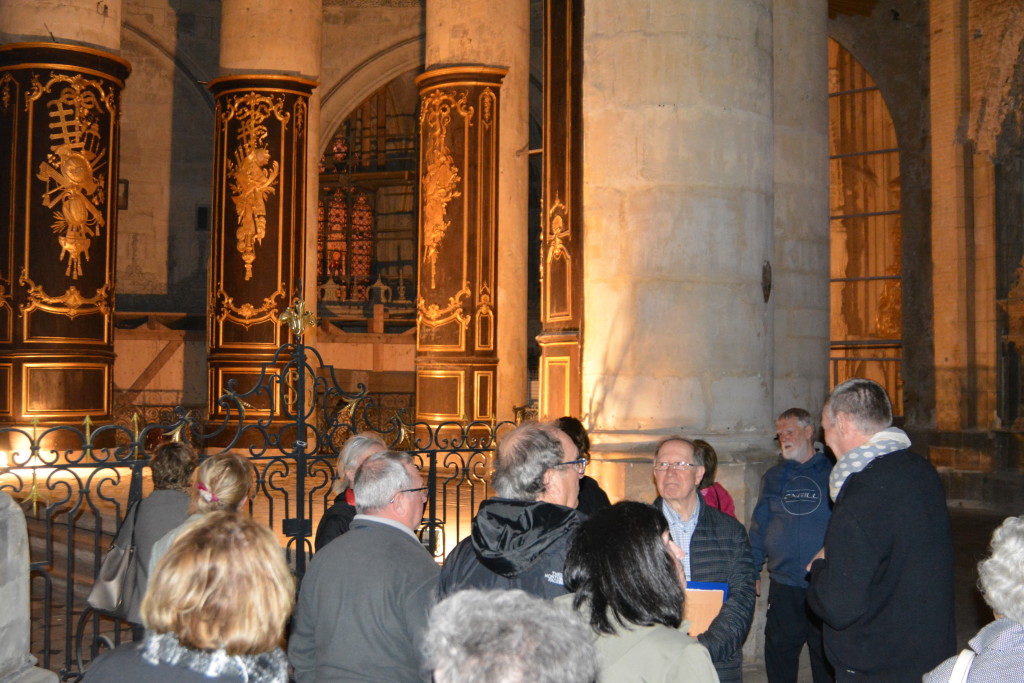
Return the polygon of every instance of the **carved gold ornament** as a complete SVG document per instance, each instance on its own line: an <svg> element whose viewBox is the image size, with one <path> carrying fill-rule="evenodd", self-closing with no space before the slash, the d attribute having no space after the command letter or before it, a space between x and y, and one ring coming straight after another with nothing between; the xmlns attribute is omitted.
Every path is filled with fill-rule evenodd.
<svg viewBox="0 0 1024 683"><path fill-rule="evenodd" d="M71 286L63 295L55 297L46 294L41 285L34 283L28 276L27 271L23 268L18 284L29 286L27 292L28 302L19 306L23 315L37 309L56 314L62 314L72 319L80 315L99 313L106 315L110 315L110 307L108 299L108 283L98 289L94 297L84 297L75 286Z"/></svg>
<svg viewBox="0 0 1024 683"><path fill-rule="evenodd" d="M549 264L553 259L561 258L569 259L569 255L564 242L570 237L570 231L565 221L566 207L557 195L555 201L549 213L548 240L548 249L546 260Z"/></svg>
<svg viewBox="0 0 1024 683"><path fill-rule="evenodd" d="M317 318L313 312L306 310L304 299L297 298L294 304L283 312L279 319L281 323L287 325L296 338L301 338L305 331L309 327L313 327L317 325Z"/></svg>
<svg viewBox="0 0 1024 683"><path fill-rule="evenodd" d="M280 287L268 297L264 299L263 304L258 308L248 303L235 305L233 297L229 296L223 289L218 290L218 295L221 301L221 309L217 316L218 321L228 320L242 325L247 329L252 325L273 319L276 310L277 300L285 295L284 283L281 283Z"/></svg>
<svg viewBox="0 0 1024 683"><path fill-rule="evenodd" d="M418 322L430 327L437 327L456 320L464 327L470 322L470 316L464 313L462 299L472 296L468 280L459 292L449 298L447 307L443 308L436 304L426 305L424 297L418 297L417 304Z"/></svg>
<svg viewBox="0 0 1024 683"><path fill-rule="evenodd" d="M245 266L245 280L252 279L252 264L255 259L255 247L262 242L266 232L267 197L274 192L280 169L277 161L273 161L270 152L265 143L269 131L263 123L272 115L286 124L291 116L283 111L283 99L260 95L253 92L233 98L224 115L225 119L235 118L239 121L238 144L233 153L233 160L228 160L227 173L231 180L230 187L237 217L236 248L241 255Z"/></svg>
<svg viewBox="0 0 1024 683"><path fill-rule="evenodd" d="M45 87L35 79L27 97L29 102L39 99L58 83L66 85L47 104L51 145L46 161L40 163L36 177L46 185L40 198L46 208L60 207L53 214L54 221L51 226L61 249L59 260L67 259L66 276L76 279L82 275L82 259L88 260L92 237L98 237L105 224L103 209L107 200L105 180L100 171L106 164L107 149L103 140L100 123L103 107L113 114L111 95L103 92L102 83L79 76L54 75Z"/></svg>
<svg viewBox="0 0 1024 683"><path fill-rule="evenodd" d="M0 78L0 87L3 87L0 91L0 103L6 113L9 109L12 101L11 88L13 83L16 87L17 81L8 73L4 73Z"/></svg>
<svg viewBox="0 0 1024 683"><path fill-rule="evenodd" d="M440 245L450 225L447 215L447 206L454 199L463 195L458 188L462 180L447 142L447 134L453 107L467 119L473 116L473 108L467 106L465 92L457 98L444 91L438 90L429 94L424 100L420 123L422 131L425 124L428 131L424 154L424 169L421 181L423 224L423 261L430 266L430 285L432 289L436 287L436 267Z"/></svg>

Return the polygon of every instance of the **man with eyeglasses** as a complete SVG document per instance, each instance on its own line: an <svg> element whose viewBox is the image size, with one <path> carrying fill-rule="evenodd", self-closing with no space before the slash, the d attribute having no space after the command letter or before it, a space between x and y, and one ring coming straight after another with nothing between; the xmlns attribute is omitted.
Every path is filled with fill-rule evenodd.
<svg viewBox="0 0 1024 683"><path fill-rule="evenodd" d="M579 491L579 480L585 470L586 463L567 434L549 425L526 423L506 435L498 446L493 463L492 485L497 495L483 502L473 522L471 535L459 543L445 561L439 581L439 593L442 597L465 588L494 589L520 589L543 598L554 598L567 592L563 584L562 573L569 543L583 516L576 510Z"/></svg>
<svg viewBox="0 0 1024 683"><path fill-rule="evenodd" d="M354 486L357 512L349 531L315 554L302 583L288 650L297 681L351 680L370 681L423 681L425 676L421 645L436 591L439 568L413 532L419 527L427 497L422 476L407 453L386 451L370 456L356 471Z"/></svg>
<svg viewBox="0 0 1024 683"><path fill-rule="evenodd" d="M654 503L667 518L672 539L685 553L681 561L688 582L728 584L728 594L719 614L697 639L708 649L722 683L742 680L742 647L752 622L755 599L755 577L751 548L746 530L736 519L702 502L698 487L705 470L699 451L691 440L677 435L661 440L656 447L654 461L654 479L659 496Z"/></svg>

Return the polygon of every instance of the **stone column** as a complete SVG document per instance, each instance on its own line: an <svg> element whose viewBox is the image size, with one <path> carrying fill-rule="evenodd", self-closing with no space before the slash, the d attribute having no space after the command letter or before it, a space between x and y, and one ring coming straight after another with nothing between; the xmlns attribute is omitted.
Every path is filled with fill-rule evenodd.
<svg viewBox="0 0 1024 683"><path fill-rule="evenodd" d="M103 2L92 6L52 3L51 11L40 13L38 2L0 1L0 33L9 43L0 48L0 204L4 209L0 258L0 422L22 423L37 419L41 425L77 423L88 416L97 421L111 420L115 267L118 199L119 136L121 93L131 67L115 54L120 44L120 2ZM28 444L4 442L3 449L22 449Z"/></svg>
<svg viewBox="0 0 1024 683"><path fill-rule="evenodd" d="M515 0L491 3L456 0L427 0L425 62L428 71L450 65L501 67L508 71L501 84L498 145L498 158L496 203L498 222L496 288L492 295L497 309L501 311L495 330L498 361L494 412L496 420L512 419L513 407L527 403L526 362L527 334L526 326L527 270L527 230L528 164L529 0Z"/></svg>
<svg viewBox="0 0 1024 683"><path fill-rule="evenodd" d="M817 0L773 0L774 205L775 238L771 297L774 303L774 414L792 407L803 407L815 415L820 411L828 385L830 323L829 314L829 212L827 6Z"/></svg>
<svg viewBox="0 0 1024 683"><path fill-rule="evenodd" d="M221 76L209 84L216 98L214 168L208 337L210 346L208 399L212 419L223 417L217 401L229 380L236 379L239 392L252 388L263 364L269 362L277 348L289 338L277 319L296 294L303 277L304 247L306 240L309 169L309 140L318 136L309 130L309 98L319 72L322 8L319 0L225 0L222 4L221 43ZM253 405L256 413L267 406Z"/></svg>
<svg viewBox="0 0 1024 683"><path fill-rule="evenodd" d="M30 562L27 532L24 513L15 501L5 492L0 492L0 544L4 549L0 561L0 604L5 605L0 617L0 680L12 683L42 683L57 682L56 674L35 667L36 658L30 654L29 567Z"/></svg>
<svg viewBox="0 0 1024 683"><path fill-rule="evenodd" d="M494 421L499 339L495 337L505 313L494 297L498 271L498 141L501 80L506 71L494 68L453 67L426 72L417 78L421 99L420 128L420 239L418 279L416 419L431 422Z"/></svg>
<svg viewBox="0 0 1024 683"><path fill-rule="evenodd" d="M766 267L773 257L772 17L768 0L745 2L648 3L641 0L588 4L584 25L583 140L584 148L583 210L586 217L583 407L601 453L634 453L649 459L655 440L676 431L709 439L726 462L769 450L773 420L773 302L766 298ZM648 466L623 487L626 497L651 499L653 487ZM723 480L736 499L739 518L747 516L745 480L740 472Z"/></svg>

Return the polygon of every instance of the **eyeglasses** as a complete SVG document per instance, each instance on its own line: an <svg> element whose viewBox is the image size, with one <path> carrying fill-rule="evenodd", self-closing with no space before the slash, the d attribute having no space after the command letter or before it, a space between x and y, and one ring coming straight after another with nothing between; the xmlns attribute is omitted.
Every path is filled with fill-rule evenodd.
<svg viewBox="0 0 1024 683"><path fill-rule="evenodd" d="M588 462L586 458L581 458L574 460L560 463L553 466L554 467L558 467L571 466L575 469L576 473L580 475L584 474Z"/></svg>
<svg viewBox="0 0 1024 683"><path fill-rule="evenodd" d="M402 489L396 492L394 496L388 504L394 503L395 499L402 493L419 492L425 492L429 490L428 486L414 488Z"/></svg>
<svg viewBox="0 0 1024 683"><path fill-rule="evenodd" d="M691 468L697 468L701 465L681 461L679 462L661 462L654 464L653 469L657 472L666 472L669 470L682 471Z"/></svg>

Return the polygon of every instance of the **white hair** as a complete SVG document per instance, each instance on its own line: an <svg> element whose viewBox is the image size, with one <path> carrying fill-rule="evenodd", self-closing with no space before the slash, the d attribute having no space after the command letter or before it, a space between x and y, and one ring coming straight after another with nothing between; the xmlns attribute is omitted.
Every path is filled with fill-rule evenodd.
<svg viewBox="0 0 1024 683"><path fill-rule="evenodd" d="M520 590L462 590L448 597L433 608L423 648L427 666L433 671L435 683L591 683L597 676L597 656L589 628L572 610L560 608L551 603Z"/></svg>
<svg viewBox="0 0 1024 683"><path fill-rule="evenodd" d="M986 601L996 614L1004 616L1024 625L1024 516L1007 518L994 532L991 544L991 555L978 564L979 586Z"/></svg>
<svg viewBox="0 0 1024 683"><path fill-rule="evenodd" d="M402 489L415 487L416 483L407 469L406 465L414 465L412 458L408 453L396 451L382 451L367 458L357 470L353 487L356 500L356 509L359 514L371 513L386 507Z"/></svg>
<svg viewBox="0 0 1024 683"><path fill-rule="evenodd" d="M350 437L345 443L338 457L336 471L336 478L332 485L332 492L337 495L342 493L351 483L346 479L346 470L356 470L370 449L383 450L387 447L382 437L378 434L371 432L362 432Z"/></svg>

